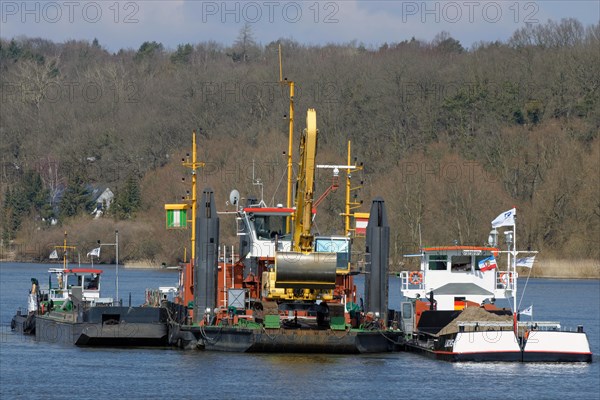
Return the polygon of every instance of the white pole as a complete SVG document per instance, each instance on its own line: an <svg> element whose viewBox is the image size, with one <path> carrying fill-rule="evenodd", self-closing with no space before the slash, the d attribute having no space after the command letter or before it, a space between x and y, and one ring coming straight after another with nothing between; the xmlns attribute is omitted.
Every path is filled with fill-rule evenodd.
<svg viewBox="0 0 600 400"><path fill-rule="evenodd" d="M517 246L516 241L516 212L515 212L513 228L513 242L512 265L512 270L513 292L513 308L518 314L517 305L517 295L516 291L517 287L516 264L516 257L517 253L516 250Z"/></svg>
<svg viewBox="0 0 600 400"><path fill-rule="evenodd" d="M120 306L119 295L119 281L118 277L119 261L119 253L118 234L118 230L115 230L115 237L116 257L116 299Z"/></svg>
<svg viewBox="0 0 600 400"><path fill-rule="evenodd" d="M224 244L223 251L223 261L222 268L224 280L224 284L223 288L224 294L223 293L224 307L228 306L227 305L227 296L226 279L226 275L227 271L226 267L227 265L226 256L226 252L227 248Z"/></svg>

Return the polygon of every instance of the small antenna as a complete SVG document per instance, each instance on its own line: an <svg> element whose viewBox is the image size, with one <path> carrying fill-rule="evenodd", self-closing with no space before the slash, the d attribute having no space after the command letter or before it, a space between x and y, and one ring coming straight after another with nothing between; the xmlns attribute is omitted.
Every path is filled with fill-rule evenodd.
<svg viewBox="0 0 600 400"><path fill-rule="evenodd" d="M283 79L282 74L282 59L281 42L278 47L279 66L279 70L280 74L279 73L280 79L279 78L280 83Z"/></svg>
<svg viewBox="0 0 600 400"><path fill-rule="evenodd" d="M264 186L260 178L255 178L255 161L253 158L252 165L252 182L253 186L260 186L261 190L261 199L259 204L266 207L266 203L264 201Z"/></svg>

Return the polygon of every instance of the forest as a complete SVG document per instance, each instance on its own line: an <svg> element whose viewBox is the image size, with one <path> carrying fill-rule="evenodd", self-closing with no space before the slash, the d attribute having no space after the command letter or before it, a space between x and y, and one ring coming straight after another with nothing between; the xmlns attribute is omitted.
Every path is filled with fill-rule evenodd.
<svg viewBox="0 0 600 400"><path fill-rule="evenodd" d="M137 48L110 53L97 40L56 43L40 38L0 39L0 205L2 258L44 260L66 231L84 255L99 240L110 241L118 228L123 246L121 259L173 264L183 259L189 232L165 230L164 203L181 202L189 189L190 173L180 162L191 150L191 132L197 130L199 159L206 163L198 172L199 188L212 187L221 211L233 211L227 200L233 188L246 198L262 196L267 204L285 203L289 99L288 85L279 83L278 45L282 46L283 77L295 83L295 161L298 156L298 140L308 108L316 108L319 133L318 164L346 164L348 140L352 142L352 158L364 164L364 170L351 176L359 211L368 211L372 199L379 195L386 201L391 227L392 260L396 263L421 245L485 244L492 220L501 212L517 207L517 237L522 248L541 251L542 257L560 259L600 259L600 25L585 26L571 18L518 29L506 42L481 42L467 48L444 31L429 42L413 39L387 43L376 48L356 42L315 46L281 38L264 45L255 40L251 26L241 27L237 41L229 45L194 38L172 50L151 39ZM314 226L319 233L340 233L343 229L344 191L342 186L319 206ZM114 202L101 218L93 218L89 186L106 185L115 193ZM222 243L235 244L235 219L229 214L222 214ZM331 170L318 170L316 194L322 194L331 183ZM110 261L108 248L104 260Z"/></svg>

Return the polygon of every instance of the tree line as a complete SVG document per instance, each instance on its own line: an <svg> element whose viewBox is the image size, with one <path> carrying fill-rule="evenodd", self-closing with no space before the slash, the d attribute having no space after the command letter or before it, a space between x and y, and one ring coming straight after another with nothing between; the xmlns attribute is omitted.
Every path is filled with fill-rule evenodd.
<svg viewBox="0 0 600 400"><path fill-rule="evenodd" d="M481 42L468 49L443 31L431 43L414 39L391 42L374 49L356 42L311 47L285 38L261 46L254 40L250 26L244 26L237 41L229 46L214 42L184 43L171 50L153 39L136 48L110 53L97 40L56 43L40 38L0 39L0 79L2 102L0 129L2 228L4 243L23 237L22 220L40 221L54 215L62 224L90 210L85 185L101 183L115 188L117 199L112 217L134 223L156 218L153 237L162 248L155 256L173 260L162 221L162 202L180 201L186 186L156 180L165 167L175 173L163 179L179 179L185 172L178 164L189 148L191 130L197 129L201 156L208 164L200 173L202 183L213 187L224 205L230 189L258 193L251 171L262 173L267 201L284 202L285 185L280 182L287 142L288 87L279 82L278 45L282 45L284 77L295 82L296 135L303 127L306 108L317 108L319 132L319 163L345 163L348 139L359 159L365 162L361 195L366 212L369 198L383 194L392 220L394 257L419 244L483 244L492 218L514 205L518 207L520 239L524 245L556 257L597 258L600 227L599 158L600 100L599 24L586 27L572 18L519 29L505 42ZM321 231L340 231L343 191L337 191L322 204L317 224ZM330 183L330 176L321 171L317 192L323 192ZM69 204L52 204L53 195L63 190ZM167 186L178 193L165 192Z"/></svg>

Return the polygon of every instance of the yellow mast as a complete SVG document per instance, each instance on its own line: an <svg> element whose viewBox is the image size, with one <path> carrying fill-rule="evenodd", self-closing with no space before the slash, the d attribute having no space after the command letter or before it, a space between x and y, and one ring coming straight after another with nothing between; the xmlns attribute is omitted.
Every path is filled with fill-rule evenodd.
<svg viewBox="0 0 600 400"><path fill-rule="evenodd" d="M363 202L351 202L351 192L354 190L358 190L362 186L358 186L353 188L351 186L351 174L354 172L359 171L363 169L362 165L354 166L354 168L350 168L351 162L351 142L349 139L347 149L348 149L347 162L348 167L346 177L346 195L345 212L343 215L345 218L345 235L348 236L350 232L355 230L351 226L351 222L350 218L355 215L350 211L361 206Z"/></svg>
<svg viewBox="0 0 600 400"><path fill-rule="evenodd" d="M195 220L196 222L197 202L197 169L205 166L205 163L197 161L196 131L193 131L192 140L192 158L191 162L187 161L182 163L183 166L191 169L192 177L191 204L190 203L191 211L191 221L187 220L191 223L191 256L190 260L193 265L195 258L196 229Z"/></svg>
<svg viewBox="0 0 600 400"><path fill-rule="evenodd" d="M345 195L346 200L345 209L345 235L348 236L350 232L350 198L351 184L350 180L351 174L351 169L348 167L346 177L346 197ZM349 139L348 144L347 165L350 166L351 158L351 142Z"/></svg>
<svg viewBox="0 0 600 400"><path fill-rule="evenodd" d="M288 84L290 92L289 121L289 134L287 160L287 194L286 207L289 208L293 207L292 200L293 168L293 135L294 113L294 82L286 79L284 82L282 71L282 59L281 44L279 44L279 66L280 78L279 80L280 84ZM290 217L287 217L286 222L286 233L290 233Z"/></svg>
<svg viewBox="0 0 600 400"><path fill-rule="evenodd" d="M55 249L62 249L63 253L63 268L67 270L67 249L71 249L75 250L77 248L74 246L68 246L67 243L67 233L65 230L64 235L63 246L54 246Z"/></svg>

